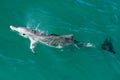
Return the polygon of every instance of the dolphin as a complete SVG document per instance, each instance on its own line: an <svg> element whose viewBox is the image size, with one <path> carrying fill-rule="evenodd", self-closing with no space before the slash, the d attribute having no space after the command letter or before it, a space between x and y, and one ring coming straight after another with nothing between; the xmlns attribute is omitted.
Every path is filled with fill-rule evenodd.
<svg viewBox="0 0 120 80"><path fill-rule="evenodd" d="M40 31L31 29L26 27L17 27L10 25L10 29L17 32L23 37L28 38L30 41L30 48L33 53L35 53L34 48L35 48L37 43L42 43L48 46L56 48L63 48L65 46L72 45L72 44L76 46L78 48L83 47L81 46L85 47L89 47L94 46L90 43L83 43L73 39L73 34L66 35L62 35L60 36L56 34L47 34Z"/></svg>

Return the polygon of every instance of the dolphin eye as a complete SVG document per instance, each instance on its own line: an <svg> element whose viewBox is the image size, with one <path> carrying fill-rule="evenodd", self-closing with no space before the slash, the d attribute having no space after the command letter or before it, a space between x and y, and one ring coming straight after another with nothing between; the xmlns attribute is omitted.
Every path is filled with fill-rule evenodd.
<svg viewBox="0 0 120 80"><path fill-rule="evenodd" d="M24 32L23 35L25 35Z"/></svg>

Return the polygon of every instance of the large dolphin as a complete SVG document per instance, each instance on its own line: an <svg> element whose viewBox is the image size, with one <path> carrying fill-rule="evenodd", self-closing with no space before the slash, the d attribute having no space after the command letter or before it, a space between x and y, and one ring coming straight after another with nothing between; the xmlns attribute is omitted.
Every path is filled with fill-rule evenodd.
<svg viewBox="0 0 120 80"><path fill-rule="evenodd" d="M78 48L83 47L89 47L94 46L90 43L85 43L79 42L73 39L73 34L59 36L55 34L46 34L42 32L28 28L24 27L17 27L10 25L11 30L18 32L20 35L26 38L30 39L30 49L31 49L33 53L35 53L34 48L35 48L37 43L39 42L49 46L52 47L57 48L61 48L68 45L74 45Z"/></svg>

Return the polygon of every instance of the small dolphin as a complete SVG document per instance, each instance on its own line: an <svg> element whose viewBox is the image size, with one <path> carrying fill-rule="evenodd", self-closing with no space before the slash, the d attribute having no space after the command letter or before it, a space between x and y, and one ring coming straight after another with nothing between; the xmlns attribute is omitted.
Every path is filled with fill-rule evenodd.
<svg viewBox="0 0 120 80"><path fill-rule="evenodd" d="M35 48L37 43L39 42L49 46L51 47L58 48L63 48L65 46L74 44L72 45L74 45L78 48L83 47L81 46L86 47L90 47L93 45L90 43L84 43L80 42L80 44L78 44L79 42L73 39L73 34L65 35L60 36L55 34L46 34L42 32L35 30L29 29L31 28L21 27L16 27L11 25L10 28L12 30L17 32L22 36L26 38L30 39L30 49L31 49L33 53L35 53L34 48Z"/></svg>
<svg viewBox="0 0 120 80"><path fill-rule="evenodd" d="M102 49L110 52L114 54L116 53L114 50L113 45L111 39L108 38L108 40L107 38L101 46Z"/></svg>

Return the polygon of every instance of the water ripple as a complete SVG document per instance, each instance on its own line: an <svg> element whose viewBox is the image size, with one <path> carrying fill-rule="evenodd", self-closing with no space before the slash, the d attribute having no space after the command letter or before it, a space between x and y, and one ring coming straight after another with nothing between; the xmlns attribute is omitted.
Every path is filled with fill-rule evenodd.
<svg viewBox="0 0 120 80"><path fill-rule="evenodd" d="M83 5L94 7L94 5L83 0L77 0L75 1L81 4L85 4Z"/></svg>

